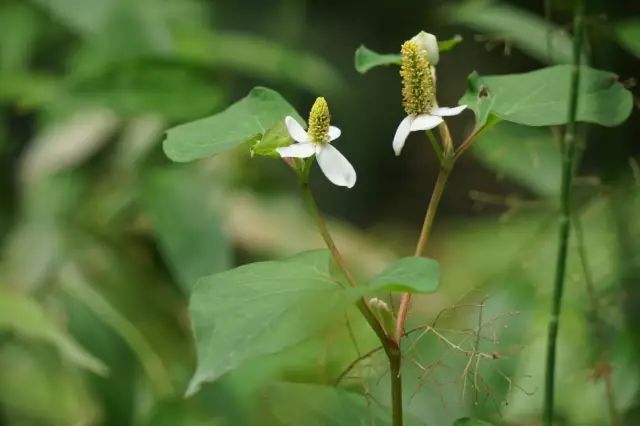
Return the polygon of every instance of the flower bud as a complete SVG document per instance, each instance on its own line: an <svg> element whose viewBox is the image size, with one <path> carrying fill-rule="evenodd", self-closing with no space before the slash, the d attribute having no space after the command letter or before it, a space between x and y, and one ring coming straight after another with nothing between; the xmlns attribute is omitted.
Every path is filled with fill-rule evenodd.
<svg viewBox="0 0 640 426"><path fill-rule="evenodd" d="M427 59L433 66L437 65L439 58L439 51L437 39L435 35L422 31L414 36L411 40L417 43L420 48L424 50Z"/></svg>
<svg viewBox="0 0 640 426"><path fill-rule="evenodd" d="M389 307L386 302L377 298L372 298L368 301L372 311L388 335L395 338L395 319L393 313Z"/></svg>

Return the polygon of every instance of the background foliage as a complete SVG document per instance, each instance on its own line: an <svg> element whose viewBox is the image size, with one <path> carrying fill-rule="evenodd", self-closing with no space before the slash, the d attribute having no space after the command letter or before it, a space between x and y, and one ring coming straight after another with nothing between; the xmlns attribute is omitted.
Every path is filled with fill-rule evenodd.
<svg viewBox="0 0 640 426"><path fill-rule="evenodd" d="M354 68L354 52L361 43L382 52L397 52L401 42L423 28L446 39L460 33L464 41L442 56L439 68L439 101L452 106L467 91L466 76L475 70L484 75L527 72L543 66L570 62L571 1L554 1L549 11L534 2L363 2L353 1L5 0L0 8L0 425L132 424L157 425L353 424L364 417L372 424L385 424L386 379L381 353L359 364L337 390L332 385L348 363L376 344L354 312L347 311L358 339L358 348L342 328L314 323L313 316L302 316L300 324L313 340L291 329L288 351L258 361L237 358L237 368L189 399L182 398L195 371L195 349L186 303L196 279L251 261L285 259L296 252L323 247L300 201L292 175L277 161L251 156L246 148L187 165L170 164L161 149L165 129L218 112L259 85L273 87L301 112L320 94L330 99L335 123L343 129L340 148L359 171L355 189L340 191L312 173L322 209L332 215L336 238L362 278L374 278L394 258L410 255L438 162L427 143L408 143L401 158L392 156L391 137L402 114L397 69L380 67L361 75ZM416 299L410 326L433 324L438 333L414 334L405 376L412 422L446 426L466 414L505 424L529 424L539 417L544 344L556 244L555 232L560 162L556 130L501 123L485 135L459 164L444 197L429 255L439 261L442 280L438 293ZM571 243L570 271L560 344L559 411L568 424L599 425L607 419L604 381L611 376L616 402L626 425L639 422L640 336L638 325L640 260L638 136L640 132L637 80L640 70L640 7L633 1L603 2L589 1L587 56L594 67L611 71L634 93L634 111L620 128L582 127L583 160L575 190L580 227ZM494 356L475 365L443 340L456 341L468 335L482 335L475 348ZM353 295L321 294L311 286L307 314L334 308ZM473 125L471 112L452 121L455 136L468 133ZM594 315L589 292L598 300L599 315Z"/></svg>

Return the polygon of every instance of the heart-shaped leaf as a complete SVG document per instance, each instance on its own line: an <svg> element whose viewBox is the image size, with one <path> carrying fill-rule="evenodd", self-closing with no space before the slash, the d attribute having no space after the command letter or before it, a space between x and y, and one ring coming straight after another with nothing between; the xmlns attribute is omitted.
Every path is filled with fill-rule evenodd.
<svg viewBox="0 0 640 426"><path fill-rule="evenodd" d="M190 305L190 313L195 333L198 358L198 366L187 393L194 394L203 382L212 381L246 361L281 352L319 333L356 301L360 292L352 288L341 287L331 276L329 271L330 253L326 250L318 250L299 255L287 260L254 263L202 278L193 289Z"/></svg>
<svg viewBox="0 0 640 426"><path fill-rule="evenodd" d="M473 110L480 125L492 114L503 120L531 126L546 126L567 124L568 116L572 65L558 65L526 73L482 77L473 72L469 78L468 90L458 103L467 105ZM580 70L580 80L577 117L578 121L593 123L605 126L615 126L621 123L629 116L632 106L632 95L618 80L615 74L583 66Z"/></svg>
<svg viewBox="0 0 640 426"><path fill-rule="evenodd" d="M302 120L294 109L283 97L273 90L262 87L255 87L246 97L235 103L222 112L209 117L175 127L167 131L167 136L163 143L164 152L171 160L179 162L186 162L215 155L238 146L246 142L256 140L289 114L300 121Z"/></svg>

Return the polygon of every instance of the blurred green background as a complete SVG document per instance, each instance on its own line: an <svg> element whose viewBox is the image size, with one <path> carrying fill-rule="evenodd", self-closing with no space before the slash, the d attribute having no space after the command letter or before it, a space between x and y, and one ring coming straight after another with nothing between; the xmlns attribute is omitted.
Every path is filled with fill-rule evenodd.
<svg viewBox="0 0 640 426"><path fill-rule="evenodd" d="M323 245L302 205L293 176L280 161L250 157L247 148L188 165L172 165L161 151L163 132L171 126L218 112L259 84L277 89L304 115L317 95L328 98L334 122L344 133L338 145L358 171L358 183L351 191L331 186L316 169L311 180L341 248L362 277L374 275L396 256L411 255L438 163L423 135L413 134L402 156L396 159L390 146L394 130L403 116L397 68L379 68L360 76L353 67L353 52L362 43L380 52L397 52L401 43L423 29L445 39L460 33L465 41L442 56L438 69L438 97L441 105L455 105L465 90L468 73L495 74L529 71L549 64L570 62L571 1L455 2L451 1L151 0L1 0L0 17L0 425L198 425L335 424L322 418L300 422L283 415L296 400L268 388L276 381L331 383L356 355L348 339L328 336L327 345L291 351L266 362L250 363L188 399L182 397L196 362L187 309L189 290L198 277L255 260L278 258ZM529 128L504 123L487 133L459 163L446 190L428 254L440 261L443 278L440 292L415 300L412 325L436 322L442 334L457 342L469 330L481 336L479 349L493 357L469 368L465 355L449 349L435 335L416 336L405 367L408 409L421 424L448 425L462 415L476 415L500 424L537 425L542 402L543 354L554 264L560 168L557 129ZM582 127L582 161L575 189L576 228L572 238L566 300L560 339L558 410L566 425L607 425L607 398L611 397L624 425L640 424L640 238L639 91L635 85L640 75L640 3L634 0L588 1L588 56L592 66L616 73L634 93L636 107L624 125L614 128ZM365 363L366 377L349 385L386 404L383 357L373 357ZM474 126L470 111L449 121L458 141Z"/></svg>

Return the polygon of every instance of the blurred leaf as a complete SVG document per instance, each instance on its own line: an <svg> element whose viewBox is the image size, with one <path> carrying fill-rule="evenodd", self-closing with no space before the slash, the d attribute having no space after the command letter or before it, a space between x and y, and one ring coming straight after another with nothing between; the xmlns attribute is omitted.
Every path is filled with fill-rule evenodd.
<svg viewBox="0 0 640 426"><path fill-rule="evenodd" d="M364 396L329 386L311 384L291 383L279 383L269 386L265 393L269 406L269 410L280 425L298 426L303 424L307 426L350 426L367 424L384 425L390 425L390 413L375 403L369 403Z"/></svg>
<svg viewBox="0 0 640 426"><path fill-rule="evenodd" d="M359 73L363 74L373 68L378 66L397 65L401 65L401 56L399 53L385 54L378 53L370 49L363 45L362 45L355 51L355 68ZM449 39L438 41L438 47L440 52L443 52L451 50L464 39L459 35L456 35Z"/></svg>
<svg viewBox="0 0 640 426"><path fill-rule="evenodd" d="M215 155L238 146L263 134L288 115L302 121L294 109L283 97L273 90L262 87L255 87L246 97L235 103L225 110L212 116L169 129L166 138L163 143L165 154L174 161L185 162Z"/></svg>
<svg viewBox="0 0 640 426"><path fill-rule="evenodd" d="M93 106L112 109L121 115L130 116L153 113L172 121L188 120L208 114L217 109L221 104L223 97L221 90L211 81L208 74L181 64L167 63L161 61L131 62L124 61L108 63L71 73L65 81L64 89L49 108L54 112L70 110L71 112ZM189 102L183 101L186 93L189 97Z"/></svg>
<svg viewBox="0 0 640 426"><path fill-rule="evenodd" d="M373 51L362 44L355 52L355 68L359 73L363 74L375 67L385 65L401 65L401 54L381 54Z"/></svg>
<svg viewBox="0 0 640 426"><path fill-rule="evenodd" d="M32 0L32 2L40 6L65 25L77 31L84 33L91 33L98 32L104 25L109 13L120 0Z"/></svg>
<svg viewBox="0 0 640 426"><path fill-rule="evenodd" d="M207 32L203 34L197 34L190 39L182 42L178 54L184 60L212 66L216 70L223 67L261 79L269 79L289 82L294 85L315 93L322 93L326 96L332 94L339 94L348 89L343 76L336 68L323 58L314 54L307 49L299 50L253 35L227 33L217 33L211 34Z"/></svg>
<svg viewBox="0 0 640 426"><path fill-rule="evenodd" d="M567 123L569 101L571 65L558 65L524 73L482 77L473 72L469 77L469 89L458 103L467 105L475 112L478 122L486 111L481 111L481 102L487 102L486 108L502 120L533 126L547 126ZM583 66L581 70L578 112L576 117L580 121L594 123L606 126L614 126L620 124L629 116L632 106L632 95L619 83L615 74Z"/></svg>
<svg viewBox="0 0 640 426"><path fill-rule="evenodd" d="M81 346L63 331L57 327L55 323L46 317L44 312L38 304L27 296L23 294L5 287L0 287L0 328L11 331L25 338L43 341L55 346L61 355L78 366L89 370L97 374L103 375L108 372L108 368L100 360L84 350Z"/></svg>
<svg viewBox="0 0 640 426"><path fill-rule="evenodd" d="M21 109L28 109L42 105L53 98L60 84L59 79L49 75L32 73L27 71L18 71L16 72L0 72L0 99L16 102Z"/></svg>
<svg viewBox="0 0 640 426"><path fill-rule="evenodd" d="M276 158L280 158L280 156L275 149L293 144L293 140L290 136L284 121L279 121L277 124L265 132L261 139L251 147L251 153Z"/></svg>
<svg viewBox="0 0 640 426"><path fill-rule="evenodd" d="M209 184L188 170L171 168L154 170L145 178L143 198L145 206L153 218L154 230L158 240L159 248L175 277L185 293L189 294L198 278L225 270L231 266L231 249L226 237L222 232L217 210L210 195Z"/></svg>
<svg viewBox="0 0 640 426"><path fill-rule="evenodd" d="M113 57L129 57L142 54L169 52L173 47L173 39L167 22L168 18L165 13L165 8L159 7L156 1L148 0L129 1L125 0L31 0L48 12L62 24L89 40L94 48L107 52Z"/></svg>
<svg viewBox="0 0 640 426"><path fill-rule="evenodd" d="M58 426L99 424L100 409L94 395L90 392L81 373L72 366L55 359L55 355L45 351L39 351L30 346L4 342L0 347L0 381L0 405L2 405L2 418L5 425L45 425Z"/></svg>
<svg viewBox="0 0 640 426"><path fill-rule="evenodd" d="M561 170L561 158L559 146L555 142L549 129L540 129L504 122L485 134L481 135L472 146L472 152L480 161L494 170L500 177L504 176L526 187L543 196L553 196L559 194Z"/></svg>
<svg viewBox="0 0 640 426"><path fill-rule="evenodd" d="M225 373L248 361L267 355L275 354L302 342L326 328L334 319L356 300L357 294L350 288L342 288L330 275L329 269L330 253L326 250L317 250L300 255L288 260L254 263L202 278L193 289L190 306L191 317L195 333L198 356L198 366L187 392L188 396L195 393L204 382L214 381Z"/></svg>
<svg viewBox="0 0 640 426"><path fill-rule="evenodd" d="M616 23L615 27L616 33L621 44L635 56L640 58L640 18L633 18Z"/></svg>
<svg viewBox="0 0 640 426"><path fill-rule="evenodd" d="M558 64L572 64L572 41L570 36L563 30L537 15L515 7L497 2L479 1L468 1L446 7L445 12L450 22L467 26L475 30L487 33L494 39L502 40L506 43L512 43L529 55L543 63Z"/></svg>
<svg viewBox="0 0 640 426"><path fill-rule="evenodd" d="M406 292L417 293L428 293L437 290L439 283L439 267L437 262L433 259L422 257L406 257L395 261L369 283L370 287L377 290Z"/></svg>
<svg viewBox="0 0 640 426"><path fill-rule="evenodd" d="M281 383L270 385L265 392L269 410L279 425L300 426L349 426L374 424L380 426L391 426L391 415L390 410L381 406L377 402L357 393L350 392L334 387L323 385L296 383ZM405 426L424 426L424 422L418 422L411 417L405 415Z"/></svg>
<svg viewBox="0 0 640 426"><path fill-rule="evenodd" d="M89 284L79 267L73 263L69 263L61 269L59 280L65 291L70 295L82 303L98 318L108 326L123 339L139 359L155 388L160 394L169 394L172 390L172 385L162 360L149 343L143 334L106 299Z"/></svg>
<svg viewBox="0 0 640 426"><path fill-rule="evenodd" d="M95 109L76 113L63 122L57 122L54 126L44 129L28 147L23 157L23 162L21 172L21 178L26 182L33 182L65 169L76 166L84 161L96 152L107 142L116 129L118 122L117 118L111 111L102 109Z"/></svg>
<svg viewBox="0 0 640 426"><path fill-rule="evenodd" d="M15 3L10 3L0 6L0 70L4 72L13 71L11 72L23 71L27 68L30 57L35 46L36 39L40 28L37 23L37 18L33 10L25 4Z"/></svg>
<svg viewBox="0 0 640 426"><path fill-rule="evenodd" d="M461 418L455 421L454 425L452 426L493 426L493 424L479 419L464 417L466 418Z"/></svg>

